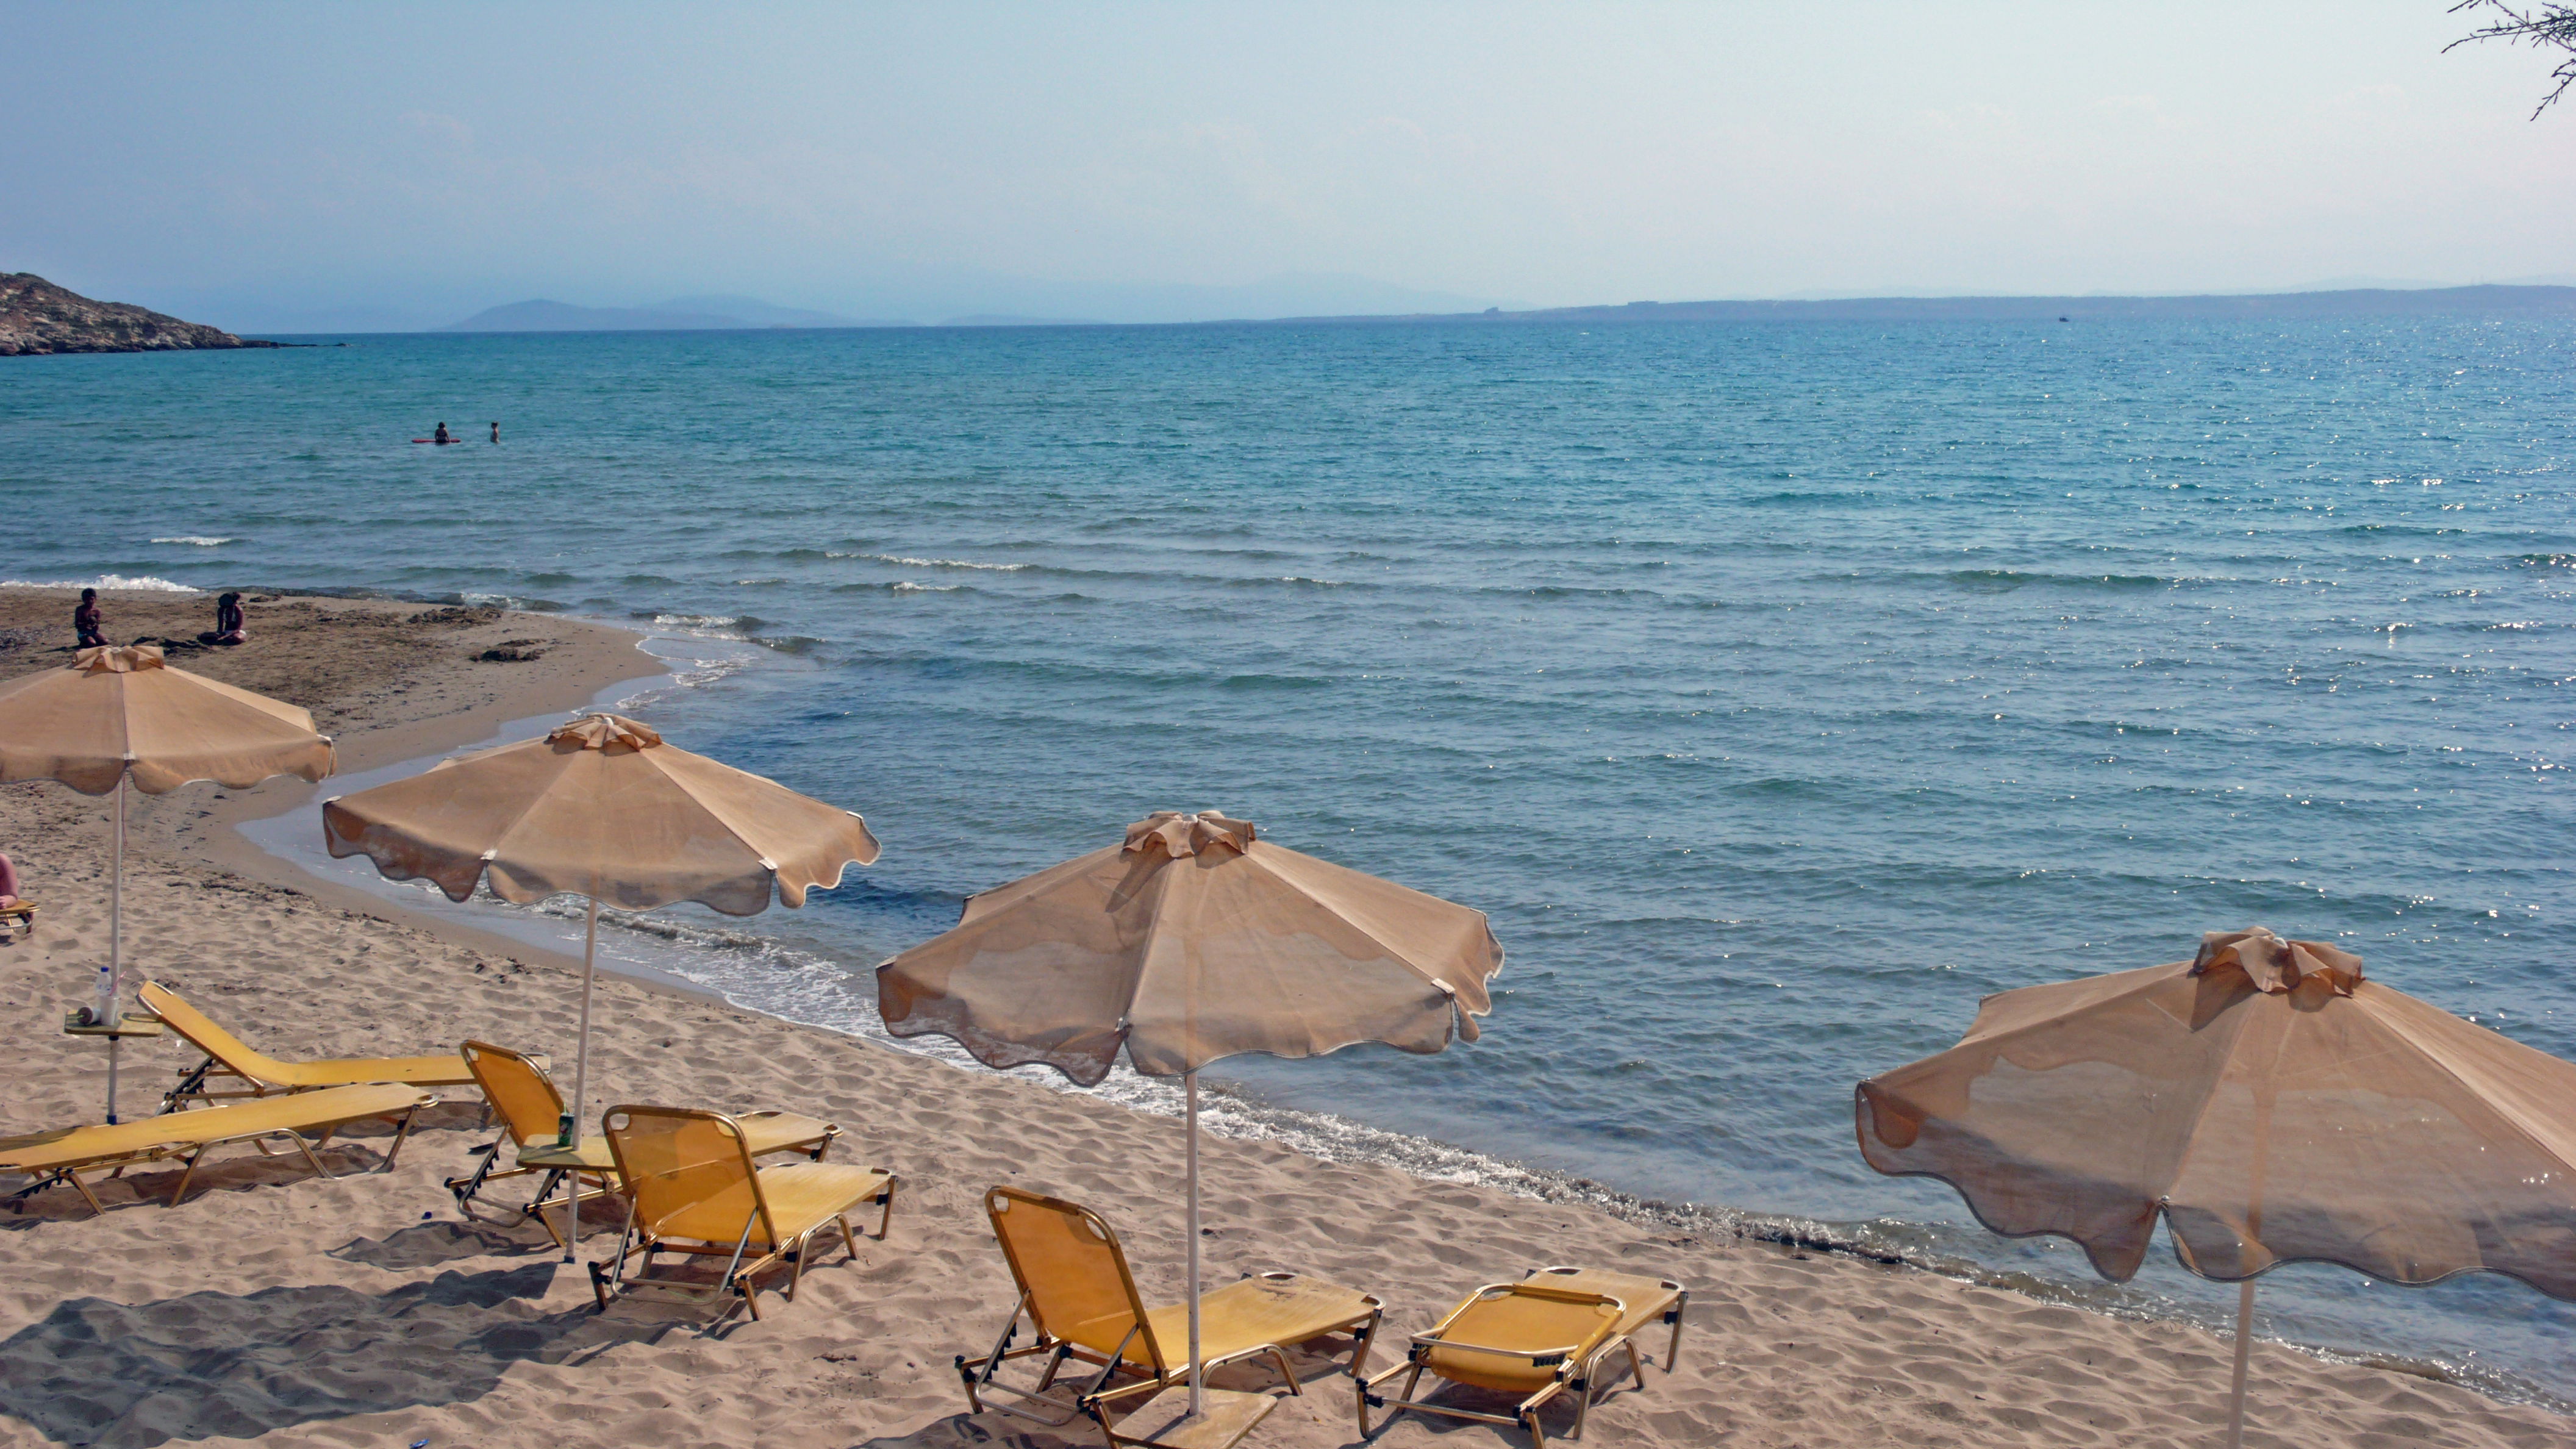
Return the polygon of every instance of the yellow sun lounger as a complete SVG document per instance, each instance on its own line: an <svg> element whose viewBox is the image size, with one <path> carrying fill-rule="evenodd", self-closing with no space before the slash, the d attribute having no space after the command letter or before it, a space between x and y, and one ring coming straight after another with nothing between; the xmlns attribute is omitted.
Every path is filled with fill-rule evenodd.
<svg viewBox="0 0 2576 1449"><path fill-rule="evenodd" d="M529 1174L545 1174L529 1203L516 1211L513 1223L536 1219L561 1246L563 1237L547 1214L562 1212L562 1199L548 1200L569 1177L572 1191L587 1200L617 1192L615 1160L606 1136L588 1137L569 1149L558 1146L564 1107L561 1095L544 1066L529 1056L488 1043L469 1040L461 1046L461 1055L503 1128L501 1136L476 1152L483 1160L472 1174L445 1182L463 1215L476 1219L475 1200L487 1184ZM820 1161L841 1130L835 1124L791 1113L763 1111L736 1117L755 1159L787 1151ZM516 1165L496 1172L504 1145L515 1149Z"/></svg>
<svg viewBox="0 0 2576 1449"><path fill-rule="evenodd" d="M783 1263L791 1269L785 1296L791 1303L818 1231L837 1224L846 1254L855 1259L855 1239L847 1215L865 1203L881 1205L880 1240L888 1229L895 1178L880 1170L817 1162L756 1166L749 1133L737 1119L711 1111L645 1106L618 1106L605 1115L607 1139L630 1212L614 1259L589 1266L600 1309L621 1293L638 1289L674 1290L696 1296L731 1295L718 1324L738 1305L758 1319L756 1275ZM724 1269L714 1281L685 1272L686 1262L697 1256L726 1258ZM666 1252L682 1255L681 1271L656 1274L656 1256ZM626 1277L626 1261L641 1254L638 1275Z"/></svg>
<svg viewBox="0 0 2576 1449"><path fill-rule="evenodd" d="M146 981L138 991L140 1003L207 1056L205 1061L182 1073L182 1082L164 1097L164 1112L231 1099L264 1097L361 1083L392 1083L420 1087L469 1086L475 1081L460 1055L452 1052L428 1056L283 1062L255 1051L158 982ZM209 1090L209 1077L235 1078L244 1086L227 1090Z"/></svg>
<svg viewBox="0 0 2576 1449"><path fill-rule="evenodd" d="M182 1199L200 1159L214 1147L246 1142L257 1144L264 1155L279 1155L263 1139L284 1136L320 1177L332 1176L316 1154L339 1127L379 1117L399 1124L393 1143L386 1149L383 1170L390 1171L418 1111L439 1099L412 1086L358 1085L225 1105L111 1125L86 1126L0 1140L0 1170L30 1175L37 1179L8 1198L12 1210L23 1211L27 1197L58 1182L74 1186L95 1214L104 1210L80 1174L103 1169L111 1174L175 1156L186 1164L169 1201L174 1206Z"/></svg>
<svg viewBox="0 0 2576 1449"><path fill-rule="evenodd" d="M1359 1384L1357 1412L1362 1439L1370 1438L1369 1408L1392 1408L1384 1424L1408 1409L1525 1428L1537 1449L1546 1444L1540 1414L1547 1404L1562 1395L1573 1394L1576 1412L1569 1437L1579 1439L1605 1361L1624 1348L1629 1370L1643 1388L1645 1370L1632 1336L1658 1320L1672 1327L1663 1368L1669 1375L1676 1361L1689 1292L1677 1282L1570 1267L1535 1269L1520 1281L1479 1288L1430 1330L1414 1336L1405 1362ZM1518 1401L1508 1416L1412 1399L1423 1374L1509 1396ZM1390 1400L1371 1391L1398 1373L1408 1374L1402 1390Z"/></svg>
<svg viewBox="0 0 2576 1449"><path fill-rule="evenodd" d="M1107 1412L1125 1398L1156 1389L1180 1396L1185 1409L1189 1371L1186 1303L1146 1309L1114 1230L1099 1215L1070 1202L998 1186L986 1193L986 1209L1019 1291L1018 1304L990 1354L980 1360L956 1359L974 1413L987 1409L1056 1428L1088 1413L1112 1447L1147 1442L1112 1430ZM1354 1342L1348 1371L1358 1378L1383 1311L1373 1295L1286 1273L1265 1273L1201 1294L1200 1357L1207 1370L1267 1355L1293 1394L1301 1391L1283 1349L1332 1334L1348 1334ZM1275 1400L1272 1396L1208 1391L1210 1417L1244 1417L1234 1432L1248 1430ZM1061 1399L1043 1398L1070 1359L1100 1367L1069 1410ZM1044 1367L1033 1387L1019 1388L995 1378L1006 1360L1044 1354ZM1160 1396L1133 1412L1157 1423L1170 1417ZM1037 1339L1027 1347L1012 1348L1022 1314L1029 1318ZM1112 1390L1109 1385L1121 1373L1144 1381ZM1032 1409L985 1397L997 1393Z"/></svg>

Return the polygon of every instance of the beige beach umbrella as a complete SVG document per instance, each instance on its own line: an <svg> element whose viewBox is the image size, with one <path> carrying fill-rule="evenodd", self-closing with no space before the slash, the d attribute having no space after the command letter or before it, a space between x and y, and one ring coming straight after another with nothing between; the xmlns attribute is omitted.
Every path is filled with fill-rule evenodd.
<svg viewBox="0 0 2576 1449"><path fill-rule="evenodd" d="M1368 1040L1427 1055L1479 1034L1475 1017L1491 1010L1486 984L1504 960L1483 913L1261 840L1254 825L1212 813L1159 812L1127 828L1124 841L968 899L957 928L885 961L877 970L880 1014L894 1036L946 1035L992 1067L1044 1063L1086 1087L1102 1081L1122 1047L1138 1072L1184 1078L1192 1415L1202 1410L1199 1321L1198 1069L1246 1051L1300 1059Z"/></svg>
<svg viewBox="0 0 2576 1449"><path fill-rule="evenodd" d="M56 780L84 794L115 794L110 954L98 983L97 1019L115 1025L122 988L122 889L127 785L156 796L200 779L242 789L283 773L316 782L333 772L333 743L317 732L307 710L167 665L159 646L137 645L84 648L67 667L39 671L0 685L0 782ZM115 1122L117 1039L111 1034L108 1121Z"/></svg>
<svg viewBox="0 0 2576 1449"><path fill-rule="evenodd" d="M2576 1067L2363 977L2361 958L2323 943L2285 940L2258 928L2206 935L2195 960L2003 992L1986 999L1969 1031L1953 1049L1860 1083L1855 1111L1861 1153L1881 1173L1936 1176L1959 1190L1981 1223L2004 1235L2058 1234L2080 1242L2103 1278L2126 1282L2140 1268L2160 1216L2185 1267L2207 1278L2241 1283L2229 1443L2240 1444L2256 1276L2285 1261L2333 1261L2397 1284L2423 1285L2471 1270L2509 1274L2554 1297L2576 1299Z"/></svg>
<svg viewBox="0 0 2576 1449"><path fill-rule="evenodd" d="M504 900L525 904L568 893L588 898L584 971L573 1096L561 1126L566 1145L578 1139L575 1120L584 1102L598 913L602 904L638 912L689 899L738 917L763 911L773 895L787 907L801 907L809 889L836 887L849 864L872 864L880 850L861 817L757 776L664 743L657 732L636 721L603 712L559 726L543 737L449 759L422 774L323 803L326 846L335 858L366 854L389 879L430 879L452 900L466 901L481 878Z"/></svg>

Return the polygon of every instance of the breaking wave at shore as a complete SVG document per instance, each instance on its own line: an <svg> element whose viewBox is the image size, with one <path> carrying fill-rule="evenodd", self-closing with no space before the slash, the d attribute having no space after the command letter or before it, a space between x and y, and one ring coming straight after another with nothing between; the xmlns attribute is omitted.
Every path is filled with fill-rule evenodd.
<svg viewBox="0 0 2576 1449"><path fill-rule="evenodd" d="M104 591L121 590L151 592L193 593L204 592L198 587L153 576L128 576L105 572L92 578L51 580L0 579L0 588L63 589L95 588Z"/></svg>

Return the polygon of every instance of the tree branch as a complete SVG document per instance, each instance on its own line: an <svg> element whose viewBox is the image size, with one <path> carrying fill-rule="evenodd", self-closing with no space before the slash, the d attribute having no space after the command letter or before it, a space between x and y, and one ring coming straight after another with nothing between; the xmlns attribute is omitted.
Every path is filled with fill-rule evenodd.
<svg viewBox="0 0 2576 1449"><path fill-rule="evenodd" d="M2477 12L2488 21L2469 35L2444 47L2444 52L2475 41L2497 40L2568 52L2569 58L2560 62L2550 75L2557 83L2531 114L2534 120L2576 85L2576 5L2552 0L2537 7L2517 7L2502 0L2458 0L2449 13Z"/></svg>

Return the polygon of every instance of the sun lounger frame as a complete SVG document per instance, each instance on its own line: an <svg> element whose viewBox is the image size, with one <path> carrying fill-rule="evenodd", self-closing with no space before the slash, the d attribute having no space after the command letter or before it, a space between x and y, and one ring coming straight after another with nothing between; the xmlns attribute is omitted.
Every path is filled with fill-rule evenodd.
<svg viewBox="0 0 2576 1449"><path fill-rule="evenodd" d="M1117 1434L1106 1416L1117 1402L1189 1382L1188 1362L1174 1366L1164 1354L1114 1228L1095 1212L1066 1200L998 1186L986 1194L987 1211L1020 1292L1012 1314L988 1354L977 1360L960 1354L954 1358L973 1413L992 1411L1050 1428L1061 1428L1078 1417L1089 1416L1112 1449L1149 1442ZM1027 1272L1000 1221L996 1202L1023 1202L1037 1208L1078 1217L1099 1237L1115 1263L1134 1323L1113 1352L1105 1353L1051 1335L1037 1316ZM1325 1326L1303 1342L1337 1332L1350 1334L1355 1344L1346 1371L1358 1382L1385 1310L1377 1297L1362 1294L1367 1311ZM1271 1358L1290 1394L1303 1394L1282 1343L1261 1343L1203 1361L1205 1372L1263 1357ZM1046 1396L1070 1362L1095 1366L1100 1370L1077 1393L1072 1408ZM1036 1382L1026 1388L1000 1380L997 1373L1006 1362L1041 1355L1048 1356ZM1024 1316L1036 1338L1027 1347L1013 1347ZM1127 1357L1131 1345L1144 1348L1150 1368L1141 1367ZM1272 1271L1248 1276L1285 1283L1298 1275ZM1137 1376L1141 1382L1110 1388L1121 1373ZM1020 1406L1033 1403L1064 1410L1053 1415Z"/></svg>
<svg viewBox="0 0 2576 1449"><path fill-rule="evenodd" d="M616 1194L613 1165L601 1170L513 1165L510 1169L495 1171L505 1145L525 1149L515 1126L494 1095L491 1082L485 1080L482 1062L486 1056L497 1056L519 1064L534 1075L554 1097L559 1117L562 1101L543 1065L525 1054L470 1038L460 1046L460 1055L484 1095L487 1115L499 1118L502 1133L489 1144L469 1150L481 1160L470 1175L446 1179L443 1186L455 1197L460 1214L473 1221L484 1221L473 1205L477 1196L489 1183L542 1172L544 1176L530 1201L516 1210L506 1225L513 1227L533 1219L545 1230L558 1248L564 1246L562 1232L546 1217L549 1211L560 1212L565 1205L551 1196L569 1175L575 1212L582 1201L593 1201Z"/></svg>
<svg viewBox="0 0 2576 1449"><path fill-rule="evenodd" d="M1574 1397L1575 1418L1567 1438L1580 1441L1605 1359L1623 1350L1638 1387L1646 1385L1645 1360L1635 1346L1634 1331L1618 1332L1627 1304L1615 1295L1556 1287L1545 1281L1552 1277L1579 1277L1584 1270L1563 1265L1534 1269L1515 1282L1484 1285L1468 1295L1430 1330L1412 1336L1405 1360L1379 1374L1358 1381L1356 1411L1361 1438L1367 1441L1407 1410L1524 1429L1531 1436L1533 1449L1544 1449L1546 1438L1540 1415L1547 1405L1567 1393ZM1601 1329L1578 1343L1537 1348L1495 1347L1447 1337L1450 1324L1490 1294L1531 1292L1568 1302L1610 1305L1622 1311L1606 1320ZM1507 1416L1414 1398L1423 1374L1440 1375L1429 1361L1434 1350L1489 1354L1542 1368L1556 1367L1552 1381L1521 1399ZM1672 1327L1663 1369L1668 1376L1676 1367L1689 1292L1673 1280L1656 1280L1671 1297L1656 1320ZM1399 1373L1407 1375L1402 1389L1389 1397L1373 1390ZM1373 1431L1368 1416L1372 1407L1389 1410Z"/></svg>
<svg viewBox="0 0 2576 1449"><path fill-rule="evenodd" d="M165 1206L179 1205L204 1155L218 1147L249 1143L265 1157L285 1156L287 1145L271 1149L266 1139L284 1137L321 1179L335 1180L318 1155L339 1129L357 1121L385 1120L396 1124L396 1134L378 1170L389 1173L421 1110L438 1104L437 1096L420 1092L405 1106L324 1117L292 1126L266 1126L228 1134L214 1115L229 1108L211 1107L186 1115L194 1130L175 1134L173 1140L144 1147L110 1152L37 1170L32 1181L5 1199L13 1212L23 1212L28 1199L45 1188L61 1184L72 1185L96 1217L106 1211L80 1174L105 1169L111 1181L129 1169L177 1158L184 1168ZM302 1131L318 1130L319 1135L308 1141Z"/></svg>
<svg viewBox="0 0 2576 1449"><path fill-rule="evenodd" d="M156 993L199 1017L249 1055L264 1057L164 984L147 980L137 993L142 1005L206 1057L194 1067L179 1069L180 1083L163 1095L161 1111L164 1115L195 1106L329 1089L334 1086L366 1084L374 1079L360 1075L344 1081L298 1085L259 1075L228 1057L221 1044L204 1040L185 1023L160 1010L150 998ZM461 1087L475 1084L460 1056L456 1076L397 1084L427 1087ZM215 1090L208 1087L209 1080L226 1078L248 1084L246 1090ZM351 1065L365 1066L402 1058L353 1059Z"/></svg>
<svg viewBox="0 0 2576 1449"><path fill-rule="evenodd" d="M564 1237L551 1218L564 1212L564 1201L554 1195L569 1177L576 1204L622 1194L613 1159L600 1167L524 1163L533 1139L521 1134L493 1080L486 1077L487 1070L526 1072L555 1107L546 1124L550 1131L564 1110L560 1093L541 1059L479 1040L468 1040L460 1045L460 1053L484 1095L487 1109L499 1118L502 1132L489 1144L469 1150L481 1160L471 1174L444 1180L462 1216L475 1221L487 1221L474 1205L482 1190L492 1183L542 1172L535 1195L524 1205L508 1212L505 1226L514 1227L534 1219L559 1248ZM819 1133L753 1149L755 1158L790 1152L821 1162L842 1129L825 1121ZM502 1149L516 1148L523 1164L499 1170Z"/></svg>
<svg viewBox="0 0 2576 1449"><path fill-rule="evenodd" d="M630 1177L617 1118L629 1114L688 1117L719 1122L740 1149L742 1166L751 1187L752 1209L730 1250L710 1240L675 1240L661 1237L638 1225L639 1194L626 1192L628 1211L614 1256L587 1264L598 1311L604 1312L613 1300L633 1291L660 1292L703 1302L726 1296L731 1299L705 1330L711 1332L740 1307L759 1320L757 1275L785 1263L791 1272L783 1297L792 1304L806 1262L813 1254L813 1239L825 1226L837 1224L847 1259L856 1260L856 1239L845 1209L781 1241L770 1241L761 1255L745 1263L752 1237L769 1215L745 1134L736 1119L721 1113L634 1105L612 1107L603 1117L621 1178ZM690 1257L727 1256L726 1268L716 1284L653 1276L657 1255L668 1252ZM875 1237L883 1242L890 1227L892 1199L899 1180L882 1169L868 1168L882 1179L874 1195L858 1200L881 1206L881 1221ZM632 1278L627 1275L627 1261L641 1255L643 1261Z"/></svg>

